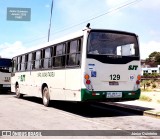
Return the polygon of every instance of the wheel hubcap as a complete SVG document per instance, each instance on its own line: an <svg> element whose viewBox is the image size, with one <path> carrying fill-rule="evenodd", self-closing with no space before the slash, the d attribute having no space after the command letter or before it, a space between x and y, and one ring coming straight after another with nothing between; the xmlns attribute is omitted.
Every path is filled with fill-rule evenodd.
<svg viewBox="0 0 160 139"><path fill-rule="evenodd" d="M45 104L48 103L49 98L49 94L47 89L44 89L43 96L43 100Z"/></svg>

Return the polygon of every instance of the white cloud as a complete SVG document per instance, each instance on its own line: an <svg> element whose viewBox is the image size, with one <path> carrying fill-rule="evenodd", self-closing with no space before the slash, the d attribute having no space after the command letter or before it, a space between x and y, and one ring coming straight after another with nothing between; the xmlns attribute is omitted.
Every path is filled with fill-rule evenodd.
<svg viewBox="0 0 160 139"><path fill-rule="evenodd" d="M15 56L29 52L43 47L43 44L42 46L43 42L42 44L38 45L32 45L28 47L24 45L21 41L17 41L13 43L8 43L0 44L0 56L3 58L13 58Z"/></svg>
<svg viewBox="0 0 160 139"><path fill-rule="evenodd" d="M142 1L135 5L134 7L143 9L154 10L159 10L160 0L153 0L155 1L149 0L142 0Z"/></svg>
<svg viewBox="0 0 160 139"><path fill-rule="evenodd" d="M147 43L141 43L140 45L140 49L141 59L145 59L148 58L148 57L151 53L155 51L160 52L160 42L152 41L151 41Z"/></svg>
<svg viewBox="0 0 160 139"><path fill-rule="evenodd" d="M13 43L8 43L0 44L0 56L4 58L11 58L17 55L25 52L26 50L26 49L23 45L21 41L17 41Z"/></svg>

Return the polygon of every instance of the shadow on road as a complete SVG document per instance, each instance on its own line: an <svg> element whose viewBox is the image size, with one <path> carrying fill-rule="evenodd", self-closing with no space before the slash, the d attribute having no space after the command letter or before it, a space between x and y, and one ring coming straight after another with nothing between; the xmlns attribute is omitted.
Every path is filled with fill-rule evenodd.
<svg viewBox="0 0 160 139"><path fill-rule="evenodd" d="M99 102L85 104L83 103L78 103L63 101L51 101L50 104L50 108L54 108L57 109L71 113L85 117L91 118L104 117L114 117L125 116L142 115L145 110L150 110L150 108L140 107L138 108L142 110L140 110L136 111L128 108L129 109L127 109L123 107L117 106L113 106L109 104L105 103L97 103ZM34 102L40 104L42 104L42 100L41 98L26 96L25 97L24 95L23 100ZM130 104L129 107L131 107Z"/></svg>
<svg viewBox="0 0 160 139"><path fill-rule="evenodd" d="M0 95L14 95L15 93L8 91L0 91Z"/></svg>

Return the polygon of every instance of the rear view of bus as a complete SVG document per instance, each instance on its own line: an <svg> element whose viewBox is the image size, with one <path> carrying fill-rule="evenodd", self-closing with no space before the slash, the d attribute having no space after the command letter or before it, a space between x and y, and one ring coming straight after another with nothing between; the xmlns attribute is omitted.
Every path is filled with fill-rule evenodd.
<svg viewBox="0 0 160 139"><path fill-rule="evenodd" d="M92 100L111 101L117 102L115 101L122 101L139 99L140 93L140 59L138 39L137 35L133 33L124 32L120 31L106 30L98 30L95 29L88 31L88 35L87 44L85 67L84 76L84 81L83 79L84 84L82 91L81 89L82 95L81 97L82 101Z"/></svg>
<svg viewBox="0 0 160 139"><path fill-rule="evenodd" d="M11 59L4 58L0 58L0 92L4 93L4 92L12 90L11 89L10 81L11 73L9 71L9 67L11 67Z"/></svg>

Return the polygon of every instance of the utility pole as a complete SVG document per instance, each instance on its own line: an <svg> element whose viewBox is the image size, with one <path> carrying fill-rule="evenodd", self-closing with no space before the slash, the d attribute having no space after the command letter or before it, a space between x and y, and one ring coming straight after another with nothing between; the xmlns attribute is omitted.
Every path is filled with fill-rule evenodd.
<svg viewBox="0 0 160 139"><path fill-rule="evenodd" d="M48 41L49 43L50 35L50 31L51 27L52 17L53 6L54 0L52 0L51 6L51 10L50 19L48 32Z"/></svg>

